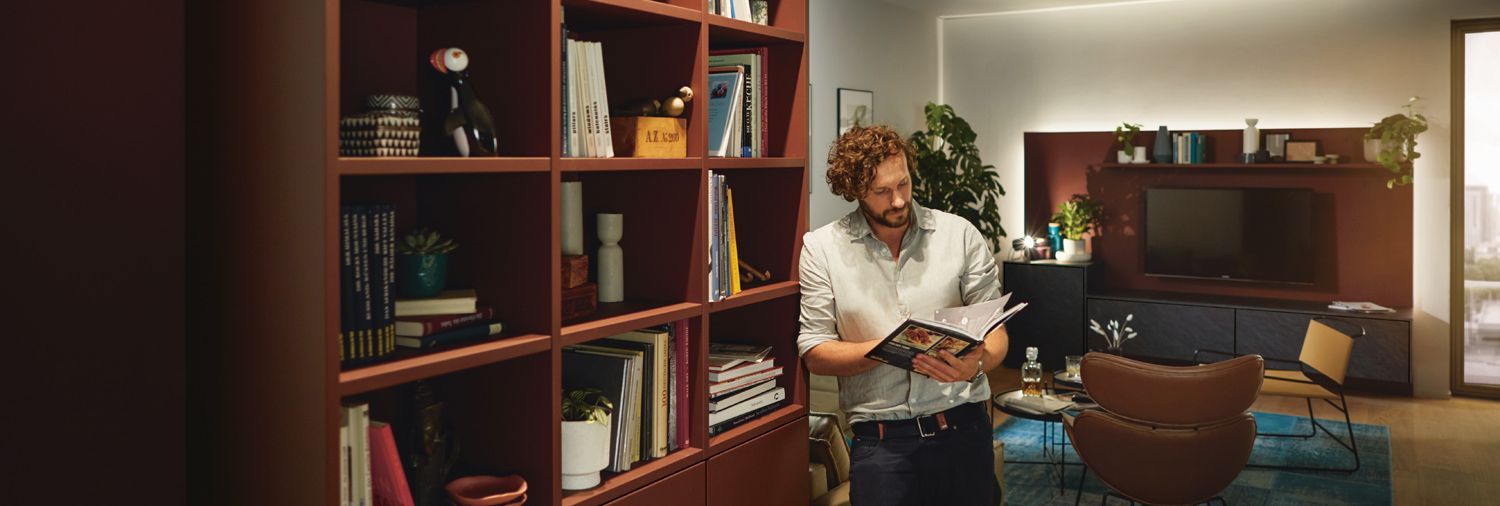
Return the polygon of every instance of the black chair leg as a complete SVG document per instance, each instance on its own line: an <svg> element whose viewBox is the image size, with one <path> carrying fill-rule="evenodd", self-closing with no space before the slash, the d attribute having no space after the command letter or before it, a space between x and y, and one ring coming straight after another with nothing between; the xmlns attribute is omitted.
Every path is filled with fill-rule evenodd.
<svg viewBox="0 0 1500 506"><path fill-rule="evenodd" d="M1251 468L1304 471L1353 473L1360 469L1361 463L1357 447L1357 440L1352 429L1352 422L1345 396L1340 391L1339 404L1335 405L1329 400L1323 399L1331 406L1343 413L1346 425L1347 443L1336 435L1312 416L1311 400L1308 399L1309 416L1314 436L1318 430L1322 430L1330 438L1351 452L1354 459L1354 467L1324 467L1248 464L1244 467ZM1280 436L1285 437L1290 435L1268 435L1272 437ZM1308 437L1299 435L1291 437Z"/></svg>
<svg viewBox="0 0 1500 506"><path fill-rule="evenodd" d="M1310 432L1307 434L1293 434L1271 433L1263 433L1257 432L1257 437L1283 437L1310 438L1317 435L1317 427L1310 427ZM1308 419L1311 424L1316 424L1312 406L1311 398L1305 398L1308 412Z"/></svg>

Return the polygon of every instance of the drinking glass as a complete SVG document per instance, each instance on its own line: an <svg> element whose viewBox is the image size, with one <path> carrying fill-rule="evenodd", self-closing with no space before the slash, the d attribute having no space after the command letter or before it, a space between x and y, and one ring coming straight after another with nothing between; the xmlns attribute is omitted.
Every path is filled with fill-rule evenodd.
<svg viewBox="0 0 1500 506"><path fill-rule="evenodd" d="M1082 356L1071 355L1065 357L1066 365L1066 376L1070 378L1078 378L1080 375L1080 369Z"/></svg>

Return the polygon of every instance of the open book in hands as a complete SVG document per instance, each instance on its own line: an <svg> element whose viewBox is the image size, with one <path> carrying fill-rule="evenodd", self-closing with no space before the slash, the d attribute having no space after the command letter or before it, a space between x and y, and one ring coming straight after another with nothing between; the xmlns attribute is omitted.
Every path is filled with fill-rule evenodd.
<svg viewBox="0 0 1500 506"><path fill-rule="evenodd" d="M962 356L982 343L986 336L1027 305L1022 303L1006 308L1010 293L999 298L971 305L937 310L931 318L908 318L865 357L909 370L913 359L919 352L940 359L940 351L947 350L955 356Z"/></svg>

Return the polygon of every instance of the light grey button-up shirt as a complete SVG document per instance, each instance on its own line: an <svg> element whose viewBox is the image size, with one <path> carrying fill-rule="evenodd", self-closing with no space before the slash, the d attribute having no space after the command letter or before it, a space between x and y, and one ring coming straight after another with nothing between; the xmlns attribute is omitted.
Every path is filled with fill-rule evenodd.
<svg viewBox="0 0 1500 506"><path fill-rule="evenodd" d="M800 260L801 311L798 350L800 356L825 341L840 340L855 342L883 339L909 316L930 317L936 310L991 300L999 295L997 267L985 240L971 223L953 214L924 208L912 202L912 224L902 239L899 263L894 261L887 245L874 236L863 214L857 209L839 220L805 234ZM969 383L942 383L902 368L882 364L862 374L840 378L840 405L852 422L904 419L936 413L969 402L987 402L990 394L984 375Z"/></svg>

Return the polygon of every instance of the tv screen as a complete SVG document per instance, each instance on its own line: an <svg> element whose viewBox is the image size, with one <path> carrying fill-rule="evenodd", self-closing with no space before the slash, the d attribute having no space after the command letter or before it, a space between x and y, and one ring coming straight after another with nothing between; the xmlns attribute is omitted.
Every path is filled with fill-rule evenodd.
<svg viewBox="0 0 1500 506"><path fill-rule="evenodd" d="M1145 271L1146 275L1311 284L1314 279L1312 189L1238 188L1150 188L1146 190L1145 233Z"/></svg>

